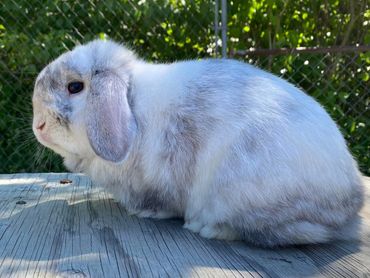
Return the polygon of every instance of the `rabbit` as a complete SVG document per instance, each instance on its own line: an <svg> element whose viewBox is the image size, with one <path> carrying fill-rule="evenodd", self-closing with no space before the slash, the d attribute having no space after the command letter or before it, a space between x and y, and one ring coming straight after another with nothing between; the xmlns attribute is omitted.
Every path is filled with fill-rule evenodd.
<svg viewBox="0 0 370 278"><path fill-rule="evenodd" d="M121 202L130 215L160 219L176 217L184 219L184 227L206 238L230 240L243 240L253 245L269 248L302 244L313 244L357 238L361 222L358 212L363 204L363 187L359 170L336 124L315 100L285 80L245 63L230 59L211 59L183 61L165 64L149 63L139 58L128 48L113 41L95 40L63 54L44 68L36 79L33 96L33 130L39 142L62 156L67 170L86 173L94 183L105 188Z"/></svg>

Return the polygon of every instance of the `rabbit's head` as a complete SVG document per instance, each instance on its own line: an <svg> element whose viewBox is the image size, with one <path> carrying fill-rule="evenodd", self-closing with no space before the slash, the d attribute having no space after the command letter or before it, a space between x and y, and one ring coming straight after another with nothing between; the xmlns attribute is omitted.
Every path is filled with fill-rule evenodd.
<svg viewBox="0 0 370 278"><path fill-rule="evenodd" d="M136 60L135 56L127 49L111 41L96 41L77 47L73 50L64 54L43 69L36 80L33 97L33 131L40 142L65 157L72 155L83 158L96 155L105 160L116 162L120 162L124 160L130 148L136 132L136 123L131 111L128 96L130 92L130 75L131 69Z"/></svg>

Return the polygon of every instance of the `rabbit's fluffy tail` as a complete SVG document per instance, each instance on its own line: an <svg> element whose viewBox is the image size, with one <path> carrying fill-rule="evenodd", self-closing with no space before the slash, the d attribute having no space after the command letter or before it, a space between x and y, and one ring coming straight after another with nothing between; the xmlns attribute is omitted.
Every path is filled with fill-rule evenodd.
<svg viewBox="0 0 370 278"><path fill-rule="evenodd" d="M338 240L358 240L361 235L361 220L359 216L356 217L347 222L340 228L335 228L316 223L311 223L307 221L302 221L286 224L275 228L261 231L243 231L243 239L258 246L267 247L273 247L304 244L315 244Z"/></svg>

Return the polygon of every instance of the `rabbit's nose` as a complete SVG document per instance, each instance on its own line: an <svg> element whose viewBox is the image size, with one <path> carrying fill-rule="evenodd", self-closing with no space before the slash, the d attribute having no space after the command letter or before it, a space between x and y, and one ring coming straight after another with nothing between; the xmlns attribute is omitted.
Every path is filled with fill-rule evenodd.
<svg viewBox="0 0 370 278"><path fill-rule="evenodd" d="M46 122L40 122L36 127L36 129L40 130L41 131L42 131L46 124Z"/></svg>

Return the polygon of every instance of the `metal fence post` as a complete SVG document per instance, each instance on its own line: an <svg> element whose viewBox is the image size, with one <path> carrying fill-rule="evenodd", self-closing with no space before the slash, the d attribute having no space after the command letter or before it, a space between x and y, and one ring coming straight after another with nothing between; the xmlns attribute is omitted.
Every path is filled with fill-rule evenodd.
<svg viewBox="0 0 370 278"><path fill-rule="evenodd" d="M222 12L221 16L222 22L222 58L227 58L227 2L226 0L222 0L221 5Z"/></svg>
<svg viewBox="0 0 370 278"><path fill-rule="evenodd" d="M215 56L217 59L218 53L218 39L219 25L219 21L218 17L219 13L219 0L215 0L215 6L214 13L215 11L214 22L215 40Z"/></svg>

